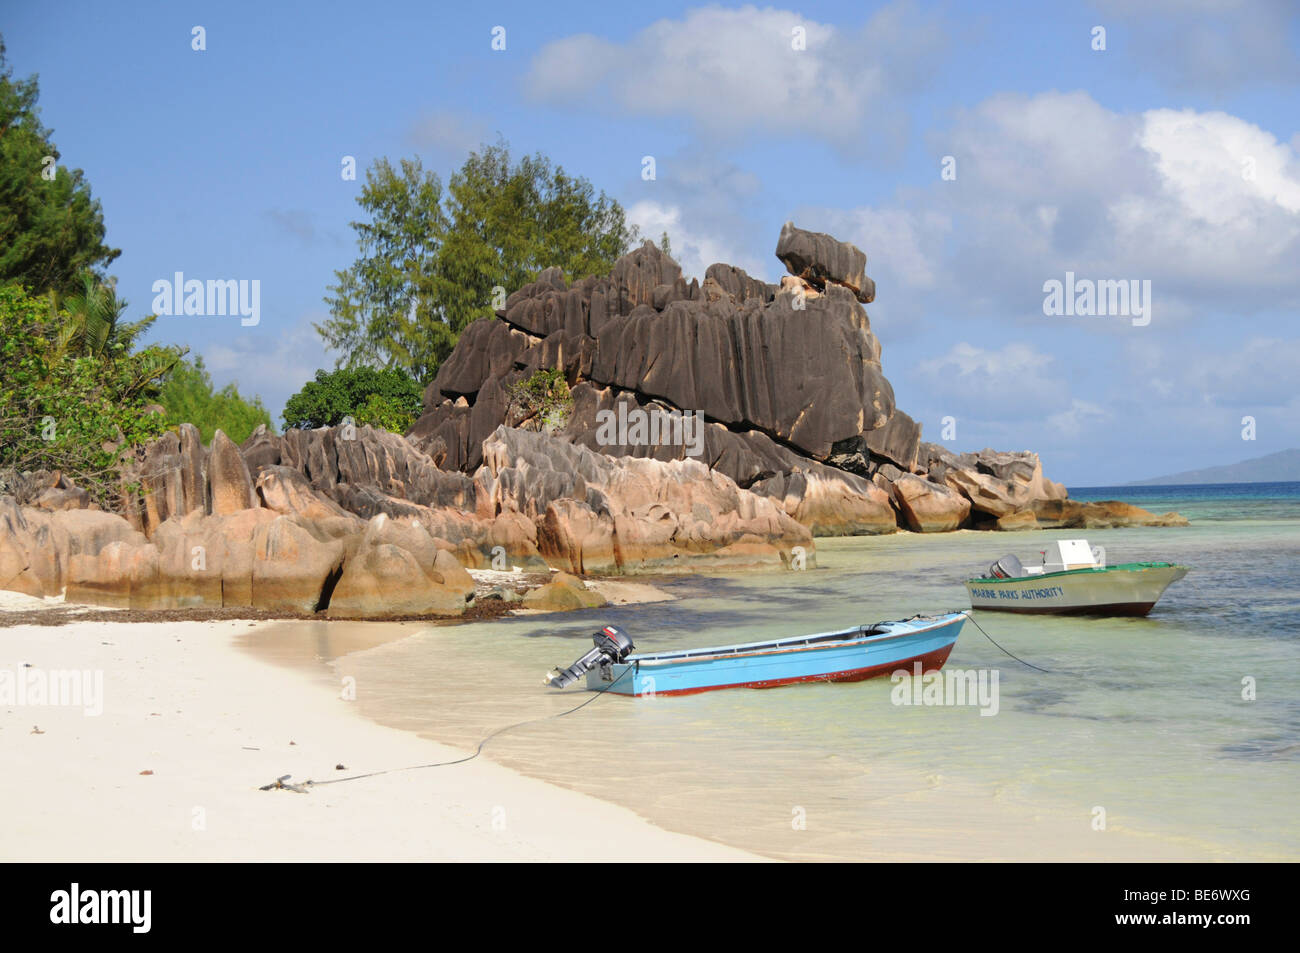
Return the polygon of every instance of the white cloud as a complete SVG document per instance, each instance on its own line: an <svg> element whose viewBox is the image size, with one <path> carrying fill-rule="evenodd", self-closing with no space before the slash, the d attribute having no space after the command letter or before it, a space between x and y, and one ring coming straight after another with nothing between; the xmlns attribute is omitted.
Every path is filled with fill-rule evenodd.
<svg viewBox="0 0 1300 953"><path fill-rule="evenodd" d="M719 261L734 264L757 276L757 264L750 262L728 260L736 257L727 242L714 235L697 233L687 222L681 207L664 205L648 200L635 202L627 211L628 221L639 226L642 237L657 241L663 232L668 232L673 257L682 268L685 279L702 278L708 266Z"/></svg>
<svg viewBox="0 0 1300 953"><path fill-rule="evenodd" d="M1068 381L1055 367L1055 359L1023 343L1010 343L994 350L960 341L939 357L920 362L913 372L924 385L927 401L937 409L952 408L951 412L981 420L1040 418L1052 408L1067 406L1070 400Z"/></svg>
<svg viewBox="0 0 1300 953"><path fill-rule="evenodd" d="M848 31L813 21L793 11L747 6L736 9L708 6L689 11L680 19L660 19L622 43L587 34L575 35L547 44L534 59L524 85L530 95L542 102L650 116L688 116L702 135L736 136L753 131L808 136L846 148L898 139L907 117L896 101L900 94L927 81L945 39L938 20L920 16L909 2L900 2L878 10L860 30ZM802 29L806 48L794 49L795 29Z"/></svg>
<svg viewBox="0 0 1300 953"><path fill-rule="evenodd" d="M277 428L283 404L322 368L330 369L335 364L311 324L324 320L324 315L306 315L296 323L277 332L266 318L256 328L242 329L225 342L204 345L199 350L217 389L233 381L238 382L241 395L248 398L255 394L261 397Z"/></svg>
<svg viewBox="0 0 1300 953"><path fill-rule="evenodd" d="M937 161L934 185L878 206L824 214L843 224L841 237L859 243L881 262L889 261L899 282L918 290L932 289L945 302L1015 320L1041 320L1042 283L1072 270L1079 278L1152 280L1153 321L1175 321L1216 308L1240 314L1300 305L1300 161L1294 145L1251 123L1227 113L1158 109L1132 115L1108 110L1082 92L998 95L959 115L950 129L933 137L934 152L957 157L957 180L940 181ZM1116 334L1123 322L1091 320L1090 328Z"/></svg>
<svg viewBox="0 0 1300 953"><path fill-rule="evenodd" d="M882 207L845 210L808 210L794 219L797 223L812 230L823 231L853 243L868 255L868 271L879 287L904 286L920 289L933 286L938 279L939 250L954 226L949 214L937 210L920 208L914 212L900 207Z"/></svg>
<svg viewBox="0 0 1300 953"><path fill-rule="evenodd" d="M1060 436L1068 439L1079 437L1096 425L1105 423L1113 417L1110 412L1098 404L1080 399L1074 397L1068 409L1048 416L1047 421L1048 426L1057 431Z"/></svg>
<svg viewBox="0 0 1300 953"><path fill-rule="evenodd" d="M633 200L627 209L627 221L640 227L642 236L657 241L664 230L669 234L673 256L682 267L686 278L703 278L707 266L719 262L737 265L759 279L770 280L780 267L775 257L762 262L737 250L750 247L758 225L747 212L763 187L758 178L735 164L697 148L674 155L657 157L655 181L638 182L631 194L645 197Z"/></svg>

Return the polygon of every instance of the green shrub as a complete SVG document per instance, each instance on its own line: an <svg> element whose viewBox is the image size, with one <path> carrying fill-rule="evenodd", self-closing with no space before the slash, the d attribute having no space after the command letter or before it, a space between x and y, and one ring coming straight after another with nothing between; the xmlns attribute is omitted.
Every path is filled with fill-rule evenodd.
<svg viewBox="0 0 1300 953"><path fill-rule="evenodd" d="M287 401L283 415L285 427L309 429L327 426L337 426L348 416L359 424L366 423L403 433L422 410L422 389L416 380L398 368L377 369L363 366L328 371L318 370L314 378Z"/></svg>
<svg viewBox="0 0 1300 953"><path fill-rule="evenodd" d="M537 370L533 375L510 386L507 391L509 404L508 415L517 415L520 423L535 421L540 428L550 432L564 427L572 411L573 401L567 381L562 370L558 369Z"/></svg>
<svg viewBox="0 0 1300 953"><path fill-rule="evenodd" d="M178 348L151 346L132 352L121 346L87 347L66 331L73 319L65 310L53 311L47 301L30 297L16 282L0 286L0 469L61 471L107 508L116 507L123 452L153 439L166 429L165 418L153 408L163 380L183 357Z"/></svg>

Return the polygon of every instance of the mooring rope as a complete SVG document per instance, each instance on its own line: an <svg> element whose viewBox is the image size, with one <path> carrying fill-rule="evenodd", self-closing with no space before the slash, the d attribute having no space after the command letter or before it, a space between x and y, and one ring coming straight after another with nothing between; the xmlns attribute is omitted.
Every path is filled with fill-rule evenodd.
<svg viewBox="0 0 1300 953"><path fill-rule="evenodd" d="M481 740L473 754L456 760L386 769L322 781L307 780L301 783L287 783L291 775L281 776L271 783L260 787L262 791L281 789L294 791L298 793L308 793L308 788L357 780L393 773L461 764L476 759L491 739L510 730L526 725L572 714L595 701L612 688L634 669L629 667L619 677L577 706L561 712L521 721L495 730Z"/></svg>
<svg viewBox="0 0 1300 953"><path fill-rule="evenodd" d="M967 620L971 622L996 647L1010 657L1024 665L1032 669L1048 674L1053 674L1050 671L1023 660L1006 649L993 639L970 615L970 610L962 610L966 616Z"/></svg>

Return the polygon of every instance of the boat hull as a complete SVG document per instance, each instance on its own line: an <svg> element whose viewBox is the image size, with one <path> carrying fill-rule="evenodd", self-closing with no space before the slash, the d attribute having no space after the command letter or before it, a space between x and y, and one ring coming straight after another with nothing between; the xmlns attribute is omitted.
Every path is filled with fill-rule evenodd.
<svg viewBox="0 0 1300 953"><path fill-rule="evenodd" d="M1166 564L1135 564L1131 566L1078 570L1006 579L978 579L965 582L973 609L1031 614L1114 615L1144 616L1149 613L1169 585L1184 577L1188 571L1186 567Z"/></svg>
<svg viewBox="0 0 1300 953"><path fill-rule="evenodd" d="M731 647L722 655L700 655L707 650L639 657L633 655L624 662L592 670L587 675L587 688L632 696L686 695L729 688L770 688L807 682L851 682L889 675L901 669L911 674L919 661L922 671L937 671L946 663L966 617L962 612L943 616L881 625L879 634L806 644L790 640Z"/></svg>

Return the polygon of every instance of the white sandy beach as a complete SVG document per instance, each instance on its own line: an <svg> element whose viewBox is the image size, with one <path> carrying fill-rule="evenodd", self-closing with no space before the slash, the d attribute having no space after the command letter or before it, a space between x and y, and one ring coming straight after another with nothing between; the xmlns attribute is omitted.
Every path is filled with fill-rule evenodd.
<svg viewBox="0 0 1300 953"><path fill-rule="evenodd" d="M257 789L281 775L315 780L463 757L467 753L366 721L328 680L261 661L233 644L253 623L218 621L177 623L88 623L0 628L0 672L103 671L103 713L89 716L82 708L0 704L0 759L8 768L0 793L0 859L7 861L278 861L455 860L578 861L582 860L741 861L762 859L712 842L665 831L618 806L517 774L482 757L473 762L314 788L308 794Z"/></svg>

